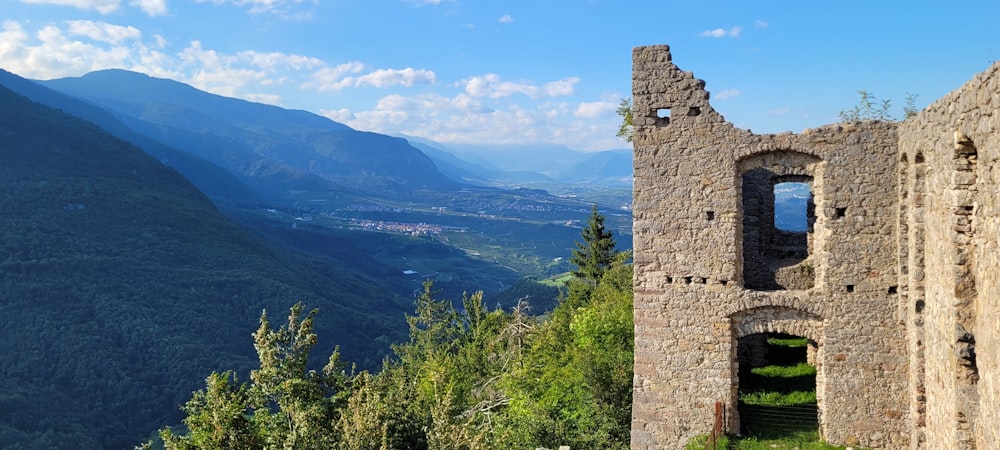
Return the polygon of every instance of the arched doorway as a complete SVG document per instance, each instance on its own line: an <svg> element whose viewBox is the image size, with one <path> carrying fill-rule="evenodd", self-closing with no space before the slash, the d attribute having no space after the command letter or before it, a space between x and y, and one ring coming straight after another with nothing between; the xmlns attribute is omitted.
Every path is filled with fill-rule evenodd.
<svg viewBox="0 0 1000 450"><path fill-rule="evenodd" d="M822 437L823 376L822 363L823 321L818 315L802 310L781 306L766 306L741 311L731 315L733 338L733 372L734 382L732 403L734 415L733 431L739 430L741 434L769 438L788 436L803 436L815 433Z"/></svg>

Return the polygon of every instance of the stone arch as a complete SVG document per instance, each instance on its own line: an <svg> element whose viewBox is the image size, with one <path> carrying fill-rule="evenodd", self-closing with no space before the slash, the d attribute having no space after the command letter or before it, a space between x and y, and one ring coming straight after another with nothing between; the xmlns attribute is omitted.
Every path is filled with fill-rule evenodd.
<svg viewBox="0 0 1000 450"><path fill-rule="evenodd" d="M735 339L753 334L766 333L782 333L805 337L818 343L822 343L823 329L823 319L818 315L802 310L780 306L764 306L736 312L730 316Z"/></svg>
<svg viewBox="0 0 1000 450"><path fill-rule="evenodd" d="M823 418L825 409L824 399L825 385L825 372L822 364L825 329L824 319L817 314L801 309L777 305L767 305L736 311L729 315L732 336L731 364L733 381L732 385L730 410L734 412L729 425L734 430L740 430L739 390L740 382L740 361L755 356L746 354L753 351L752 347L766 344L767 334L777 333L803 337L808 340L806 361L817 368L815 383L817 402L817 420L820 436L825 435L824 422Z"/></svg>
<svg viewBox="0 0 1000 450"><path fill-rule="evenodd" d="M822 184L822 158L812 154L787 149L757 152L742 157L736 163L738 194L741 201L741 232L737 236L740 241L738 262L741 266L742 281L745 288L759 290L809 289L815 285L816 274L809 258L812 254L816 204L814 192L819 192ZM782 231L775 224L775 186L785 182L804 183L810 185L810 196L807 208L807 232Z"/></svg>

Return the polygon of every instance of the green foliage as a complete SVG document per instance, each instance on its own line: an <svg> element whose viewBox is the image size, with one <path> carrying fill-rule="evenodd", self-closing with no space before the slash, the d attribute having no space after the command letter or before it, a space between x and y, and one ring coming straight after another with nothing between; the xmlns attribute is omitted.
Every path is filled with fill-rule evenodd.
<svg viewBox="0 0 1000 450"><path fill-rule="evenodd" d="M592 212L587 225L581 232L582 242L574 242L577 248L573 250L570 262L578 268L573 271L574 275L592 284L597 283L602 277L605 271L615 260L617 253L615 249L615 240L611 231L605 228L605 217L598 212L597 204L593 204Z"/></svg>
<svg viewBox="0 0 1000 450"><path fill-rule="evenodd" d="M905 104L903 108L904 119L908 119L917 115L920 112L916 106L916 99L919 95L907 92L906 97Z"/></svg>
<svg viewBox="0 0 1000 450"><path fill-rule="evenodd" d="M572 282L586 288L572 291L547 317L528 316L523 301L509 312L488 309L480 292L462 297L460 310L450 301L438 299L429 281L415 301L415 313L407 318L411 339L394 347L396 358L385 360L379 373L345 371L336 352L322 372L308 370L308 353L318 339L312 329L315 311L303 317L301 304L292 308L287 325L273 331L265 313L254 336L260 367L252 371L249 385L236 385L235 374L214 374L184 407L188 434L178 435L167 429L160 434L168 450L232 448L257 449L487 449L569 445L573 448L627 449L631 424L632 335L632 269L625 253L612 262L596 286L579 280Z"/></svg>
<svg viewBox="0 0 1000 450"><path fill-rule="evenodd" d="M631 143L633 138L633 119L632 98L626 98L621 100L620 104L616 110L617 114L622 118L622 122L616 135L626 141Z"/></svg>
<svg viewBox="0 0 1000 450"><path fill-rule="evenodd" d="M848 110L843 110L838 114L843 122L854 123L868 121L890 121L894 119L889 111L891 107L891 100L887 99L878 102L875 95L865 90L856 91L860 97L858 103Z"/></svg>
<svg viewBox="0 0 1000 450"><path fill-rule="evenodd" d="M891 99L886 99L879 101L874 94L864 90L860 90L858 103L849 109L843 110L839 112L839 116L842 122L854 123L870 121L891 121L896 120L889 111L891 107ZM916 103L917 95L907 92L905 103L902 109L904 119L910 118L919 113Z"/></svg>
<svg viewBox="0 0 1000 450"><path fill-rule="evenodd" d="M705 450L709 449L714 450L726 450L730 448L729 436L723 435L716 438L714 446L708 446L709 436L707 435L698 435L689 441L684 448L686 450Z"/></svg>

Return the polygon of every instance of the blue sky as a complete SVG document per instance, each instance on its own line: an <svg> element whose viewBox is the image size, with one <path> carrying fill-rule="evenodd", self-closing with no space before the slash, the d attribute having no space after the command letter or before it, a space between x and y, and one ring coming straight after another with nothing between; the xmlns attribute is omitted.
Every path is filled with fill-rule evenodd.
<svg viewBox="0 0 1000 450"><path fill-rule="evenodd" d="M760 133L794 131L838 121L838 112L855 104L861 88L894 101L893 113L899 116L907 93L915 93L918 108L954 89L1000 58L1000 2L993 0L945 2L843 1L834 2L766 1L461 0L0 0L0 67L29 78L46 79L78 75L103 68L123 68L181 81L211 92L318 113L361 130L420 136L444 143L511 144L556 144L589 151L629 147L615 136L619 120L614 111L619 101L630 95L632 46L669 43L677 65L707 82L714 107L736 125Z"/></svg>

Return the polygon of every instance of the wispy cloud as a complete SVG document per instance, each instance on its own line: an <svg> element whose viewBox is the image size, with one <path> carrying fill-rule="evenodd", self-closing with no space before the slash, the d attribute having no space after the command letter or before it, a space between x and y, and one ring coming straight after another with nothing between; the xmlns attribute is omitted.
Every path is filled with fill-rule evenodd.
<svg viewBox="0 0 1000 450"><path fill-rule="evenodd" d="M735 26L728 29L723 28L719 28L707 30L699 34L700 37L720 38L727 37L738 37L742 34L743 27L739 26Z"/></svg>
<svg viewBox="0 0 1000 450"><path fill-rule="evenodd" d="M768 22L761 20L756 20L754 23L755 28L761 28L759 29L768 28L769 24Z"/></svg>
<svg viewBox="0 0 1000 450"><path fill-rule="evenodd" d="M611 101L598 101L594 102L588 102L580 103L572 114L577 117L592 119L615 112L618 106L618 103Z"/></svg>
<svg viewBox="0 0 1000 450"><path fill-rule="evenodd" d="M67 21L67 30L70 34L87 38L91 40L113 44L120 44L125 41L140 40L143 34L136 28L132 26L123 26L111 24L104 22L99 22L83 20Z"/></svg>
<svg viewBox="0 0 1000 450"><path fill-rule="evenodd" d="M514 21L511 15L507 14L502 16L498 19L498 22L508 24L513 22Z"/></svg>
<svg viewBox="0 0 1000 450"><path fill-rule="evenodd" d="M273 14L288 20L306 20L311 18L312 12L304 8L303 4L312 5L318 4L320 0L195 0L200 3L210 3L218 5L229 4L238 7L246 7L249 14ZM135 0L138 1L151 1L149 0Z"/></svg>
<svg viewBox="0 0 1000 450"><path fill-rule="evenodd" d="M438 5L442 3L450 3L455 1L453 0L403 0L406 2L417 6L434 5Z"/></svg>
<svg viewBox="0 0 1000 450"><path fill-rule="evenodd" d="M503 81L498 74L492 73L466 79L461 82L464 86L464 91L472 97L486 97L497 99L508 97L519 94L535 99L545 97L556 97L573 95L575 91L575 85L579 82L579 78L572 77L537 85L532 83Z"/></svg>
<svg viewBox="0 0 1000 450"><path fill-rule="evenodd" d="M716 94L712 96L712 98L721 101L730 99L740 95L742 92L738 89L731 88L729 89L724 89L720 91Z"/></svg>
<svg viewBox="0 0 1000 450"><path fill-rule="evenodd" d="M165 16L168 12L167 0L132 0L129 4L134 7L138 8L143 11L148 15L152 17L159 16Z"/></svg>
<svg viewBox="0 0 1000 450"><path fill-rule="evenodd" d="M37 4L47 4L67 6L85 10L93 10L103 14L109 14L117 10L120 6L120 0L21 0L22 3Z"/></svg>
<svg viewBox="0 0 1000 450"><path fill-rule="evenodd" d="M99 13L105 15L113 13L121 8L122 0L19 0L23 3L34 4L45 4L67 6L83 10L97 11ZM129 5L141 10L149 16L160 16L168 14L167 0L130 0Z"/></svg>
<svg viewBox="0 0 1000 450"><path fill-rule="evenodd" d="M431 70L410 68L398 69L378 69L356 76L351 74L360 74L368 69L360 62L351 62L332 67L325 67L312 74L309 81L302 84L303 88L316 90L320 92L331 92L353 87L368 87L385 88L393 86L411 87L417 84L435 84L437 75Z"/></svg>

